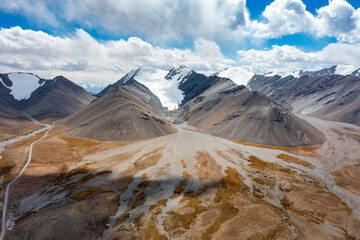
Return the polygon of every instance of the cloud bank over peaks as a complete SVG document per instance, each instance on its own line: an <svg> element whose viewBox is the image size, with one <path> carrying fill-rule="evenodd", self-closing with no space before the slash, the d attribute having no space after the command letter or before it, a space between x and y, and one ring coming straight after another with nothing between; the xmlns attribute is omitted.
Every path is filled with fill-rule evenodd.
<svg viewBox="0 0 360 240"><path fill-rule="evenodd" d="M259 73L263 73L275 70L287 72L304 69L318 69L318 68L341 64L348 65L352 65L360 67L360 44L340 43L333 43L328 45L320 51L312 52L306 52L295 46L284 45L282 46L274 45L271 49L261 50L243 50L237 51L239 58L239 63L237 64L250 66L253 71Z"/></svg>
<svg viewBox="0 0 360 240"><path fill-rule="evenodd" d="M129 71L144 65L166 69L181 65L186 65L196 70L203 71L210 71L222 69L236 62L223 56L218 45L214 42L203 39L197 39L194 44L194 50L188 49L162 48L153 45L137 37L132 37L125 40L99 42L82 29L77 29L73 36L65 37L57 37L40 31L26 30L19 27L14 27L9 29L1 28L0 33L0 67L6 71L26 71L35 72L42 76L63 74L75 80L83 81L85 79L111 79L116 80Z"/></svg>

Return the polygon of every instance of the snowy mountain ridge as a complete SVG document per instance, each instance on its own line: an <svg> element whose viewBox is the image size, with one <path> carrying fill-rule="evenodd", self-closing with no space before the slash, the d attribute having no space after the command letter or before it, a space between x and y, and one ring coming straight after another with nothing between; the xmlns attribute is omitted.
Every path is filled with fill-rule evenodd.
<svg viewBox="0 0 360 240"><path fill-rule="evenodd" d="M142 67L131 71L123 77L122 82L124 85L132 78L145 86L154 94L159 98L163 106L171 110L177 109L181 102L184 98L183 93L179 88L179 84L185 82L188 75L194 71L184 66L179 66L181 67L174 68L169 71L151 67Z"/></svg>

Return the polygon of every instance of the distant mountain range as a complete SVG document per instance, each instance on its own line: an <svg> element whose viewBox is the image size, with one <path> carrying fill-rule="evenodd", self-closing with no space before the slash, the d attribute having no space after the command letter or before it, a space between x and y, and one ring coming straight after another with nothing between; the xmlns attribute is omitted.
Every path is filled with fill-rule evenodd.
<svg viewBox="0 0 360 240"><path fill-rule="evenodd" d="M100 140L134 140L154 137L168 134L177 130L170 123L185 122L205 132L222 137L261 144L287 146L312 145L322 142L323 138L321 133L292 113L305 114L331 120L360 124L359 109L359 70L351 66L336 66L315 71L302 71L285 74L269 73L261 75L253 73L246 67L229 68L209 76L198 73L184 66L180 66L169 71L150 67L144 67L131 71L115 83L108 85L95 96L62 76L50 80L42 79L34 74L20 73L0 74L0 101L4 102L2 115L21 115L18 111L23 111L40 120L55 118L67 118L62 121L71 135ZM344 76L337 73L348 74Z"/></svg>
<svg viewBox="0 0 360 240"><path fill-rule="evenodd" d="M295 113L304 114L313 116L329 120L336 121L359 124L360 122L360 88L359 69L346 69L345 67L333 66L333 67L315 71L304 71L300 73L298 77L290 76L282 77L278 75L272 76L256 75L249 81L248 85L251 89L262 93ZM347 75L336 74L339 72L346 73L351 73Z"/></svg>

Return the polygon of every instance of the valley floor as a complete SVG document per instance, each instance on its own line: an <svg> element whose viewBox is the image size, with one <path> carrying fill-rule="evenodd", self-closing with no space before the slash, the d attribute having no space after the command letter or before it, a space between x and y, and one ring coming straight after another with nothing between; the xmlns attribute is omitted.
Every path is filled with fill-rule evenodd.
<svg viewBox="0 0 360 240"><path fill-rule="evenodd" d="M22 176L12 187L9 198L10 207L7 221L15 223L6 233L5 239L201 239L351 239L360 239L360 132L360 126L325 121L299 115L326 135L326 141L322 146L291 148L263 146L238 142L207 135L185 125L179 125L177 133L152 139L128 143L120 142L101 142L65 136L61 129L55 127L47 138L34 146L34 155L31 163ZM25 162L28 149L33 141L40 138L41 134L7 146L4 155L14 163L10 179L18 173Z"/></svg>

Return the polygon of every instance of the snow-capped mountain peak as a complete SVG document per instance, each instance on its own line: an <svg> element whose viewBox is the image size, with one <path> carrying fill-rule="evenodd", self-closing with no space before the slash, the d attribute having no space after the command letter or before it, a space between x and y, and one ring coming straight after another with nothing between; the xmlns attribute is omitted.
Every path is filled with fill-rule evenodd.
<svg viewBox="0 0 360 240"><path fill-rule="evenodd" d="M169 71L165 78L169 80L176 80L179 84L184 82L185 80L186 82L186 76L187 76L194 71L185 66L182 65Z"/></svg>

